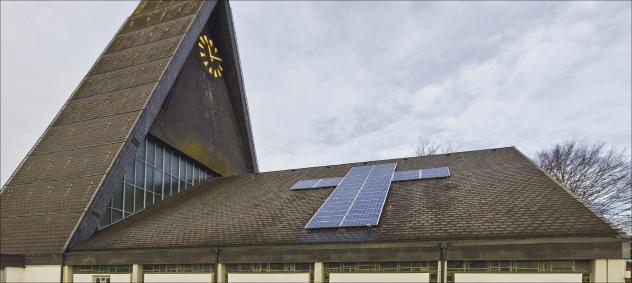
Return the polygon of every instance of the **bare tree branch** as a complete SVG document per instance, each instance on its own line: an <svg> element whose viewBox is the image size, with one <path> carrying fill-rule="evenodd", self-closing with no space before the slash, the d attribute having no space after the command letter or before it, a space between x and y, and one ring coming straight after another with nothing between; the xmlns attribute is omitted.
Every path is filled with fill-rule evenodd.
<svg viewBox="0 0 632 283"><path fill-rule="evenodd" d="M603 143L589 143L573 141L568 141L563 143L559 143L537 153L535 160L537 164L578 197L583 200L596 211L630 234L632 229L632 178L631 161L625 150L606 149Z"/></svg>
<svg viewBox="0 0 632 283"><path fill-rule="evenodd" d="M445 153L449 153L458 150L459 147L454 145L450 142L443 144L435 143L429 140L425 140L420 136L417 143L411 145L413 148L415 156L426 156Z"/></svg>

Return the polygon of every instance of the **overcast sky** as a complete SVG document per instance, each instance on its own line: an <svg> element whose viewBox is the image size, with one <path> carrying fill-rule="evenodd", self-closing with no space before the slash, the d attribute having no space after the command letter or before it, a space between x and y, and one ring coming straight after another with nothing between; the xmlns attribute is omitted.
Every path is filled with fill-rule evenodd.
<svg viewBox="0 0 632 283"><path fill-rule="evenodd" d="M462 151L514 145L528 155L556 142L571 139L597 140L629 150L631 137L631 21L631 2L440 2L274 2L232 2L234 17L260 168L264 171L280 169L410 156L414 153L412 146L420 137L439 143L452 142ZM132 2L9 2L1 1L1 176L3 184L42 133L136 4Z"/></svg>

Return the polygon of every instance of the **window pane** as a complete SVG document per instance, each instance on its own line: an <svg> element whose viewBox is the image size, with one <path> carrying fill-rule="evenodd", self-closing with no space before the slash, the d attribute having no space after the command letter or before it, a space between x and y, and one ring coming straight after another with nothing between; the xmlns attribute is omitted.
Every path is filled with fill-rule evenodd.
<svg viewBox="0 0 632 283"><path fill-rule="evenodd" d="M149 206L153 205L154 199L154 194L149 191L145 191L145 207L149 207Z"/></svg>
<svg viewBox="0 0 632 283"><path fill-rule="evenodd" d="M153 190L154 184L154 170L152 167L148 166L147 167L146 185L145 189L148 190Z"/></svg>
<svg viewBox="0 0 632 283"><path fill-rule="evenodd" d="M144 182L145 176L144 172L145 172L143 163L139 161L136 161L135 166L135 175L136 177L135 182L134 184L138 187L144 187Z"/></svg>
<svg viewBox="0 0 632 283"><path fill-rule="evenodd" d="M192 183L192 165L190 161L186 163L186 179L185 179L188 184Z"/></svg>
<svg viewBox="0 0 632 283"><path fill-rule="evenodd" d="M162 169L163 167L163 148L160 144L156 144L156 158L155 162L156 164L156 168Z"/></svg>
<svg viewBox="0 0 632 283"><path fill-rule="evenodd" d="M155 145L153 140L150 140L147 144L147 159L146 159L148 164L153 165L155 164Z"/></svg>
<svg viewBox="0 0 632 283"><path fill-rule="evenodd" d="M171 176L167 174L164 174L163 187L163 200L165 196L166 197L167 197L171 195L170 185L171 187Z"/></svg>
<svg viewBox="0 0 632 283"><path fill-rule="evenodd" d="M185 190L186 190L187 187L184 180L179 180L179 192L181 192Z"/></svg>
<svg viewBox="0 0 632 283"><path fill-rule="evenodd" d="M122 219L122 211L114 209L112 209L112 223L113 223L121 219Z"/></svg>
<svg viewBox="0 0 632 283"><path fill-rule="evenodd" d="M132 184L134 183L134 162L132 159L132 161L128 166L125 173L124 180L129 183Z"/></svg>
<svg viewBox="0 0 632 283"><path fill-rule="evenodd" d="M162 195L162 171L158 169L154 169L154 182L153 192L159 195Z"/></svg>
<svg viewBox="0 0 632 283"><path fill-rule="evenodd" d="M136 154L136 159L145 161L145 155L146 139L144 140L138 148Z"/></svg>
<svg viewBox="0 0 632 283"><path fill-rule="evenodd" d="M172 177L171 182L171 194L175 194L179 192L178 187L178 179L176 177Z"/></svg>
<svg viewBox="0 0 632 283"><path fill-rule="evenodd" d="M169 150L167 149L165 149L164 158L164 167L163 167L165 172L170 172L171 170L171 154Z"/></svg>
<svg viewBox="0 0 632 283"><path fill-rule="evenodd" d="M560 272L564 271L565 272L569 272L573 271L573 261L569 261L553 261L551 262L553 271L556 272Z"/></svg>
<svg viewBox="0 0 632 283"><path fill-rule="evenodd" d="M143 209L144 205L144 191L140 189L136 188L138 189L135 189L135 208L134 212L137 212Z"/></svg>
<svg viewBox="0 0 632 283"><path fill-rule="evenodd" d="M185 170L186 164L186 163L184 159L182 158L180 158L179 163L179 179L181 180L185 180L186 177L185 176L186 168ZM182 191L182 188L181 189Z"/></svg>
<svg viewBox="0 0 632 283"><path fill-rule="evenodd" d="M179 177L178 171L179 165L179 159L174 153L172 160L171 175L177 177L175 178Z"/></svg>
<svg viewBox="0 0 632 283"><path fill-rule="evenodd" d="M199 181L199 168L193 164L193 180L192 180L194 184L197 184Z"/></svg>
<svg viewBox="0 0 632 283"><path fill-rule="evenodd" d="M123 208L123 182L120 182L118 186L115 191L113 198L112 205L113 208L116 208L122 210Z"/></svg>
<svg viewBox="0 0 632 283"><path fill-rule="evenodd" d="M134 204L134 191L133 187L127 184L125 186L124 205L124 210L131 213L135 210L133 208Z"/></svg>

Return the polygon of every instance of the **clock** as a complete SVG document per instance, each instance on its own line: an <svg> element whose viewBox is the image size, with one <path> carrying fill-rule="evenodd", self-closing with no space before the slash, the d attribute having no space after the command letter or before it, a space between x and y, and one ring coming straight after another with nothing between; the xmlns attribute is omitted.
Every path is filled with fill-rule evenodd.
<svg viewBox="0 0 632 283"><path fill-rule="evenodd" d="M224 70L221 64L223 61L219 55L218 49L214 45L214 41L206 35L201 35L198 41L199 55L205 68L214 78L218 78L222 76Z"/></svg>

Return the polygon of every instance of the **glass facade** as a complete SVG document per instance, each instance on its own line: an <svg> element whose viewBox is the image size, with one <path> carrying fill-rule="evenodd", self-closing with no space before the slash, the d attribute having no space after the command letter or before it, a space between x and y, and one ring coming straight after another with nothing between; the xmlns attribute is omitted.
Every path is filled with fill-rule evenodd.
<svg viewBox="0 0 632 283"><path fill-rule="evenodd" d="M111 201L108 205L99 225L100 229L121 220L170 196L179 193L202 181L216 175L204 166L160 141L156 138L148 135L138 149L134 159L127 169L123 178L116 189Z"/></svg>

